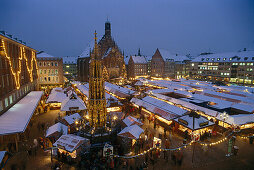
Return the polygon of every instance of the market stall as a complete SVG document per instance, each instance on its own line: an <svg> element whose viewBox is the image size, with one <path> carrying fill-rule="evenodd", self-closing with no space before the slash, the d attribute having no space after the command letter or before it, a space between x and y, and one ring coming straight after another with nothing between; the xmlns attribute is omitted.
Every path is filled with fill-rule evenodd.
<svg viewBox="0 0 254 170"><path fill-rule="evenodd" d="M186 138L191 136L192 133L197 133L201 135L201 136L206 133L210 133L212 129L215 124L215 123L208 120L206 118L199 115L194 115L191 114L187 115L174 119L175 123L175 128L180 134L185 135Z"/></svg>
<svg viewBox="0 0 254 170"><path fill-rule="evenodd" d="M67 157L70 156L72 158L77 158L77 156L81 150L81 146L90 146L90 140L82 137L71 134L66 134L68 135L63 135L52 145L58 148L58 154L61 154Z"/></svg>
<svg viewBox="0 0 254 170"><path fill-rule="evenodd" d="M66 115L68 115L74 112L78 112L85 111L87 109L85 104L84 104L83 100L79 98L76 94L72 93L69 98L67 98L63 101L61 105L61 109L59 110L67 112L66 113Z"/></svg>
<svg viewBox="0 0 254 170"><path fill-rule="evenodd" d="M78 127L81 123L82 122L80 122L82 118L79 113L75 113L73 114L68 116L68 115L64 117L63 118L63 122L67 127L68 125L70 133L72 133L76 131Z"/></svg>
<svg viewBox="0 0 254 170"><path fill-rule="evenodd" d="M48 128L46 132L46 136L45 137L50 139L50 140L54 142L62 135L66 135L68 132L68 127L61 123L57 123L53 125Z"/></svg>

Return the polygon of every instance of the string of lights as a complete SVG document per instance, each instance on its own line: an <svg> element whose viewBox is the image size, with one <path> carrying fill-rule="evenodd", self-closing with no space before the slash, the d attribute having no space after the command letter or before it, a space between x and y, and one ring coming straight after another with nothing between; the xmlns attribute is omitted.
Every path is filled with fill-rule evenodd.
<svg viewBox="0 0 254 170"><path fill-rule="evenodd" d="M203 142L197 141L198 143L204 146L211 146L219 144L227 140L229 136L230 136L235 132L232 132L229 134L224 138L216 142L209 143L205 143Z"/></svg>
<svg viewBox="0 0 254 170"><path fill-rule="evenodd" d="M24 47L20 47L20 54L18 58L18 70L15 72L13 68L13 64L11 58L8 54L6 48L6 44L4 40L2 40L2 45L4 53L5 56L8 61L12 75L13 75L17 90L18 89L20 88L20 80L21 66L21 62L24 58L26 62L26 64L27 70L29 74L30 78L30 82L34 81L33 80L33 71L34 69L33 64L35 61L35 65L37 74L38 74L37 62L36 61L35 53L36 52L32 51L32 57L30 67L29 69L28 59L26 55L25 49Z"/></svg>
<svg viewBox="0 0 254 170"><path fill-rule="evenodd" d="M254 137L254 134L253 134L249 136L238 136L243 139L247 139L253 137Z"/></svg>
<svg viewBox="0 0 254 170"><path fill-rule="evenodd" d="M182 148L186 148L187 146L192 144L194 141L192 141L187 144L185 144L179 147L175 148L165 149L167 148L152 147L145 151L136 155L128 156L124 156L114 155L114 157L122 158L127 159L135 158L141 156L146 155L144 154L148 153L153 150L164 151L172 151L181 150Z"/></svg>

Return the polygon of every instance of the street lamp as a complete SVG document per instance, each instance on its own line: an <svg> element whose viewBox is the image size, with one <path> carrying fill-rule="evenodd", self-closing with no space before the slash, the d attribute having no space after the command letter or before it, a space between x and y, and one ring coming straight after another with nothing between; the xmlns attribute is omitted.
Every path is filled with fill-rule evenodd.
<svg viewBox="0 0 254 170"><path fill-rule="evenodd" d="M228 120L229 115L224 111L224 112L220 114L220 118L223 119L223 126L224 128L224 123L227 118Z"/></svg>

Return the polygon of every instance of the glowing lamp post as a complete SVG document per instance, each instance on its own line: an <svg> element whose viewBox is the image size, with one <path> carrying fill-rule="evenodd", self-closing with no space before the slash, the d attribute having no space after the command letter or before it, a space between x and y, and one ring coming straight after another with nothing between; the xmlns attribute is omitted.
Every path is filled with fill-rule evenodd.
<svg viewBox="0 0 254 170"><path fill-rule="evenodd" d="M224 111L221 115L220 113L220 118L223 119L223 126L224 128L224 123L227 118L228 120L229 115L225 112Z"/></svg>

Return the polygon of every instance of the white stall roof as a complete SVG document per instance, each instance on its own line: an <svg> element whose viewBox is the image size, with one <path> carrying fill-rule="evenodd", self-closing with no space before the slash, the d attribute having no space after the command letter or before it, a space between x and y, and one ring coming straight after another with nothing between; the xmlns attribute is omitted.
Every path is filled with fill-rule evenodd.
<svg viewBox="0 0 254 170"><path fill-rule="evenodd" d="M1 163L5 155L6 151L0 151L0 166L1 164Z"/></svg>
<svg viewBox="0 0 254 170"><path fill-rule="evenodd" d="M67 151L71 153L77 149L85 142L90 140L79 136L78 136L71 134L66 134L68 135L63 135L52 145L55 146L56 146Z"/></svg>
<svg viewBox="0 0 254 170"><path fill-rule="evenodd" d="M108 83L110 82L105 82L105 89L110 92L115 93L117 96L119 93L120 97L124 97L126 96L124 95L129 95L134 93L136 92L127 88L122 87L114 84ZM123 94L124 96L122 96Z"/></svg>
<svg viewBox="0 0 254 170"><path fill-rule="evenodd" d="M40 100L43 93L42 91L32 91L23 98L18 102L2 115L0 117L0 135L4 135L8 134L19 133L24 132L36 108Z"/></svg>
<svg viewBox="0 0 254 170"><path fill-rule="evenodd" d="M61 123L57 123L49 127L46 133L46 137L48 137L54 133L57 132L61 132L62 130L63 134L67 134L68 130L68 127Z"/></svg>
<svg viewBox="0 0 254 170"><path fill-rule="evenodd" d="M204 114L214 117L216 117L219 113L216 111L206 108L193 104L187 101L186 100L185 102L186 98L177 99L173 98L160 94L154 94L154 96L156 96L158 98L169 101L175 104L179 104L185 107L196 111L200 111L204 112Z"/></svg>
<svg viewBox="0 0 254 170"><path fill-rule="evenodd" d="M55 91L53 93L51 92L46 102L47 103L61 103L67 98L69 97L65 94L66 93Z"/></svg>
<svg viewBox="0 0 254 170"><path fill-rule="evenodd" d="M253 113L254 111L254 105L250 105L239 103L232 105L231 107L235 109L241 110L246 112Z"/></svg>
<svg viewBox="0 0 254 170"><path fill-rule="evenodd" d="M195 130L204 128L209 126L214 125L214 123L201 116L198 118L194 118L194 127L193 124L193 117L191 117L188 115L184 116L183 116L174 120L178 121L177 122L192 130Z"/></svg>
<svg viewBox="0 0 254 170"><path fill-rule="evenodd" d="M237 125L242 125L250 123L254 123L254 114L241 114L237 115L229 115L229 117L224 121L232 125L234 124ZM219 116L221 115L218 115L217 118L218 119L222 120L223 119Z"/></svg>
<svg viewBox="0 0 254 170"><path fill-rule="evenodd" d="M121 132L118 133L118 136L125 137L133 139L137 139L141 136L140 135L145 131L137 125L131 125L133 126L128 126L124 128Z"/></svg>
<svg viewBox="0 0 254 170"><path fill-rule="evenodd" d="M189 111L182 109L178 107L167 103L157 99L147 96L141 100L136 98L132 98L131 101L133 103L139 106L141 106L150 111L151 112L152 112L167 120L170 120L183 115Z"/></svg>
<svg viewBox="0 0 254 170"><path fill-rule="evenodd" d="M143 125L143 123L134 117L130 116L126 117L123 121L127 126L130 126L135 124L139 125Z"/></svg>
<svg viewBox="0 0 254 170"><path fill-rule="evenodd" d="M68 97L62 102L61 107L61 111L65 111L80 110L86 110L86 107L82 99L81 99L77 96L74 94L72 94L69 99Z"/></svg>
<svg viewBox="0 0 254 170"><path fill-rule="evenodd" d="M65 116L64 119L65 121L66 119L67 123L71 125L71 124L75 123L76 120L80 120L81 119L81 115L80 117L79 113L75 113L69 116Z"/></svg>

